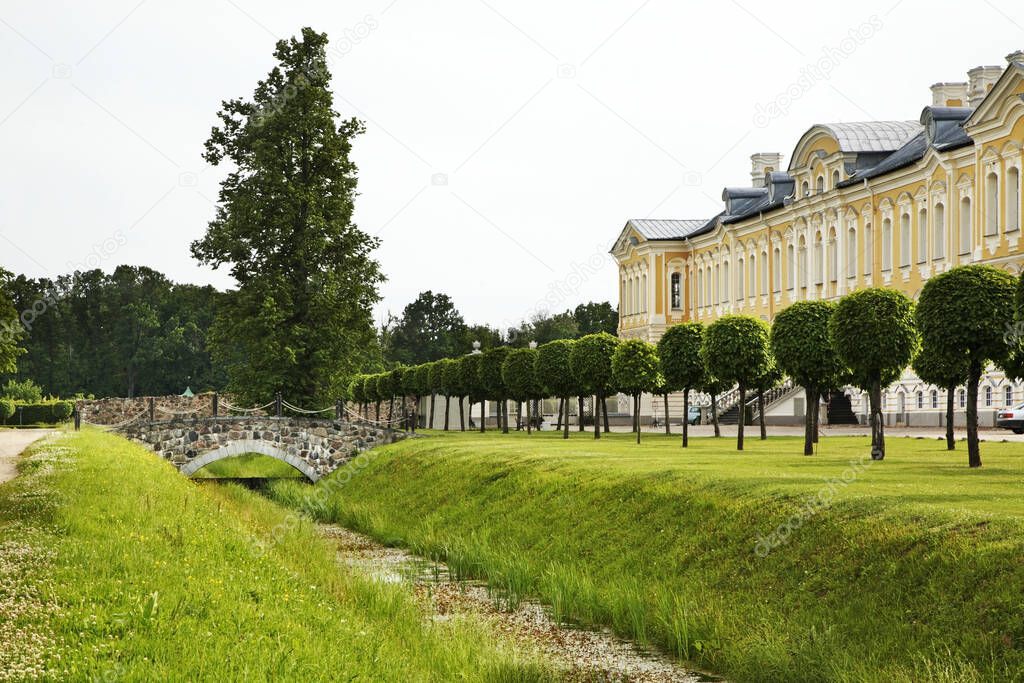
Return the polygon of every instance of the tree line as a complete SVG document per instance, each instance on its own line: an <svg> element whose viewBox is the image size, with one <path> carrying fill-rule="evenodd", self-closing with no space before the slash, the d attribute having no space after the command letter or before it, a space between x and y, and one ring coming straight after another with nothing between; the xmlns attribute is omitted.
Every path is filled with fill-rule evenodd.
<svg viewBox="0 0 1024 683"><path fill-rule="evenodd" d="M749 395L757 394L762 439L766 438L763 394L789 376L807 395L804 454L813 454L821 395L849 384L868 393L872 459L885 459L885 446L881 394L911 364L922 381L944 388L951 394L962 385L967 393L968 465L981 466L978 438L977 396L980 378L990 362L999 366L1012 378L1024 378L1024 344L1013 332L1024 318L1024 280L987 265L959 266L928 280L917 303L891 288L867 288L850 293L837 301L798 301L779 313L771 325L750 315L726 315L707 325L695 321L670 327L656 345L639 339L621 340L606 332L550 341L535 348L493 347L478 353L396 368L388 372L357 376L349 383L347 396L369 418L369 405L393 400L413 396L418 409L421 398L431 397L426 426L434 428L435 400L444 396L444 430L448 429L450 399L459 401L460 428L465 430L464 401L480 405L480 431L485 429L485 401L499 404L498 424L508 433L508 401L517 403L517 416L527 404L526 430L530 431L538 400L557 397L564 438L569 438L568 414L571 398L594 397L594 438L600 438L601 410L608 431L605 398L621 392L633 399L633 428L640 443L639 407L642 394L665 395L672 393L684 394L683 447L688 445L688 411L691 392L709 393L717 431L716 397L734 386L743 417L738 421L737 450L744 449L745 408ZM953 449L953 401L947 401L947 449Z"/></svg>

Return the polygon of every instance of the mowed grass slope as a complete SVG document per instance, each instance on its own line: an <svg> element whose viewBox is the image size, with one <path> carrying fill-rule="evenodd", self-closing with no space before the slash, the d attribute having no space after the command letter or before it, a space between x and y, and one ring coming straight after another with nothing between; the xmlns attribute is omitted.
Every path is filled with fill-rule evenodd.
<svg viewBox="0 0 1024 683"><path fill-rule="evenodd" d="M405 441L381 450L322 506L305 503L310 491L284 481L272 487L277 499L431 555L444 556L459 570L485 576L499 589L539 595L564 616L587 624L612 625L619 633L654 644L733 679L747 681L1024 681L1024 444L983 443L984 468L969 471L964 450L946 453L943 441L890 438L886 461L871 463L867 437L823 437L816 456L804 457L800 438L751 439L745 452L737 453L733 439L694 438L684 451L677 437L646 435L638 448L627 433L595 440L588 434L573 434L569 442L552 433L503 435L447 434Z"/></svg>
<svg viewBox="0 0 1024 683"><path fill-rule="evenodd" d="M89 430L34 449L19 478L0 487L0 680L38 677L61 680L355 680L366 681L541 680L549 674L529 657L503 650L477 622L454 620L445 624L430 624L405 588L368 582L338 567L332 547L318 537L310 522L241 487L192 483L150 453L115 436Z"/></svg>

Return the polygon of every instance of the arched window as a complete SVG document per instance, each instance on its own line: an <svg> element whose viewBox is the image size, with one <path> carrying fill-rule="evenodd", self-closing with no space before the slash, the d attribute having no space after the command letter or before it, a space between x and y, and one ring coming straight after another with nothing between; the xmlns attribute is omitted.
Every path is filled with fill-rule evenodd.
<svg viewBox="0 0 1024 683"><path fill-rule="evenodd" d="M773 292L781 292L782 273L781 250L778 246L773 249L773 260L772 264L773 276Z"/></svg>
<svg viewBox="0 0 1024 683"><path fill-rule="evenodd" d="M712 269L709 265L705 272L705 305L708 306L712 305L713 301Z"/></svg>
<svg viewBox="0 0 1024 683"><path fill-rule="evenodd" d="M874 264L873 251L873 227L870 222L865 224L864 238L863 263L863 275L871 277L874 272L873 268Z"/></svg>
<svg viewBox="0 0 1024 683"><path fill-rule="evenodd" d="M835 229L831 228L829 234L829 239L827 244L828 256L828 280L832 282L836 282L838 278L838 247Z"/></svg>
<svg viewBox="0 0 1024 683"><path fill-rule="evenodd" d="M917 409L924 409L924 396L922 391L918 391L916 395Z"/></svg>
<svg viewBox="0 0 1024 683"><path fill-rule="evenodd" d="M1008 407L1012 406L1013 402L1013 392L1012 385L1007 385L1004 389L1004 406Z"/></svg>
<svg viewBox="0 0 1024 683"><path fill-rule="evenodd" d="M892 221L888 218L884 218L882 225L882 272L892 270L892 243L893 239L892 230Z"/></svg>
<svg viewBox="0 0 1024 683"><path fill-rule="evenodd" d="M737 291L737 300L742 301L746 296L746 264L744 258L739 256L737 263L738 272Z"/></svg>
<svg viewBox="0 0 1024 683"><path fill-rule="evenodd" d="M817 232L815 235L814 252L813 257L814 261L814 284L822 284L824 281L824 246L821 233Z"/></svg>
<svg viewBox="0 0 1024 683"><path fill-rule="evenodd" d="M900 267L906 267L910 266L912 260L911 249L911 223L909 213L904 212L900 218Z"/></svg>
<svg viewBox="0 0 1024 683"><path fill-rule="evenodd" d="M854 225L850 224L847 231L846 252L846 276L851 278L856 276L857 271L857 242L856 229Z"/></svg>
<svg viewBox="0 0 1024 683"><path fill-rule="evenodd" d="M801 193L804 198L810 195L808 182L806 180L801 183Z"/></svg>
<svg viewBox="0 0 1024 683"><path fill-rule="evenodd" d="M999 202L998 195L998 177L995 172L991 172L986 175L985 184L985 189L986 193L984 210L985 212L985 235L988 236L998 235Z"/></svg>
<svg viewBox="0 0 1024 683"><path fill-rule="evenodd" d="M959 408L965 408L966 404L966 395L964 389L959 389Z"/></svg>
<svg viewBox="0 0 1024 683"><path fill-rule="evenodd" d="M818 175L816 181L816 193L819 194L823 193L825 189L825 179L823 175Z"/></svg>
<svg viewBox="0 0 1024 683"><path fill-rule="evenodd" d="M945 213L945 208L943 203L937 203L934 208L933 223L933 231L934 235L933 244L933 259L943 259L945 255L945 248L947 240L946 236Z"/></svg>
<svg viewBox="0 0 1024 683"><path fill-rule="evenodd" d="M972 240L971 231L971 201L970 197L963 197L960 202L959 239L959 251L960 255L965 255L970 253Z"/></svg>
<svg viewBox="0 0 1024 683"><path fill-rule="evenodd" d="M766 296L768 293L768 264L767 251L762 249L760 260L759 281L759 289L758 293L762 296Z"/></svg>
<svg viewBox="0 0 1024 683"><path fill-rule="evenodd" d="M632 308L633 294L633 281L631 277L626 279L625 292L625 299L624 306L626 315L631 315L633 312Z"/></svg>
<svg viewBox="0 0 1024 683"><path fill-rule="evenodd" d="M681 309L681 277L679 272L673 272L670 279L670 285L671 305L672 309L677 310Z"/></svg>
<svg viewBox="0 0 1024 683"><path fill-rule="evenodd" d="M806 267L807 259L807 248L805 238L801 235L799 242L796 267L800 274L798 279L799 285L802 289L807 289L810 275Z"/></svg>
<svg viewBox="0 0 1024 683"><path fill-rule="evenodd" d="M933 389L930 393L930 397L931 401L930 401L932 410L938 408L938 391Z"/></svg>
<svg viewBox="0 0 1024 683"><path fill-rule="evenodd" d="M1020 181L1020 172L1018 168L1014 167L1009 167L1006 173L1006 190L1005 228L1006 232L1010 232L1018 230L1020 226L1021 192Z"/></svg>
<svg viewBox="0 0 1024 683"><path fill-rule="evenodd" d="M640 292L640 298L638 308L641 312L646 313L647 309L648 290L647 285L647 275L643 273L642 278Z"/></svg>
<svg viewBox="0 0 1024 683"><path fill-rule="evenodd" d="M704 293L703 278L703 269L698 269L696 280L696 289L697 303L698 307L704 306L704 301L703 297Z"/></svg>
<svg viewBox="0 0 1024 683"><path fill-rule="evenodd" d="M919 211L918 228L917 263L925 263L928 259L928 235L929 231L928 222L928 213L927 208L922 207Z"/></svg>
<svg viewBox="0 0 1024 683"><path fill-rule="evenodd" d="M713 280L714 290L714 295L712 301L715 305L721 304L722 300L721 295L721 268L720 264L714 264L714 276Z"/></svg>
<svg viewBox="0 0 1024 683"><path fill-rule="evenodd" d="M837 187L840 181L840 173L838 170L834 170L832 174L832 187L835 188Z"/></svg>
<svg viewBox="0 0 1024 683"><path fill-rule="evenodd" d="M993 403L993 392L991 386L986 386L984 389L985 407L992 407Z"/></svg>
<svg viewBox="0 0 1024 683"><path fill-rule="evenodd" d="M906 412L906 399L905 395L902 390L896 393L897 403L897 408L896 412L901 415Z"/></svg>
<svg viewBox="0 0 1024 683"><path fill-rule="evenodd" d="M787 244L787 262L786 266L787 270L787 281L788 289L793 289L795 286L795 255L793 243Z"/></svg>
<svg viewBox="0 0 1024 683"><path fill-rule="evenodd" d="M728 259L723 262L721 274L722 274L721 289L721 302L730 302L730 263Z"/></svg>
<svg viewBox="0 0 1024 683"><path fill-rule="evenodd" d="M757 271L758 261L755 253L749 256L748 273L748 279L747 296L751 298L755 297L757 294Z"/></svg>

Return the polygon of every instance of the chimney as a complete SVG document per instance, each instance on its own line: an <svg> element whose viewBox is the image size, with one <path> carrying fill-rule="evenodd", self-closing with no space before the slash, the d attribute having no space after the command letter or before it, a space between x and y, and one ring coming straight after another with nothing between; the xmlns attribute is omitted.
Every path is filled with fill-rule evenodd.
<svg viewBox="0 0 1024 683"><path fill-rule="evenodd" d="M780 163L783 156L779 153L756 153L751 156L752 168L751 174L752 182L752 187L759 188L765 187L765 175L766 173L780 170Z"/></svg>
<svg viewBox="0 0 1024 683"><path fill-rule="evenodd" d="M937 107L963 107L967 106L968 100L968 83L964 82L948 83L941 82L931 85L932 99L932 106Z"/></svg>
<svg viewBox="0 0 1024 683"><path fill-rule="evenodd" d="M1003 71L1002 67L998 66L978 66L968 71L969 85L968 91L969 99L969 106L974 109L980 104Z"/></svg>

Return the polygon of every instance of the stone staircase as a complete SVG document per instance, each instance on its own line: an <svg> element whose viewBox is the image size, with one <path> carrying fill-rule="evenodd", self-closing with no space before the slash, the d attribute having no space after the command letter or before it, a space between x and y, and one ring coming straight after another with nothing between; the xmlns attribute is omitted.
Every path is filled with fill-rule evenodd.
<svg viewBox="0 0 1024 683"><path fill-rule="evenodd" d="M859 421L856 415L852 410L850 398L843 392L839 391L834 391L830 394L827 411L827 423L830 425L858 425Z"/></svg>
<svg viewBox="0 0 1024 683"><path fill-rule="evenodd" d="M730 403L719 416L719 424L732 425L738 424L740 412L738 389L732 392L725 394L719 404L721 410L723 403ZM795 387L788 378L785 382L765 392L764 399L766 409L771 407L775 403L786 398L795 391L799 391L800 387ZM747 396L747 413L749 417L747 425L757 421L759 417L757 395L756 391Z"/></svg>

